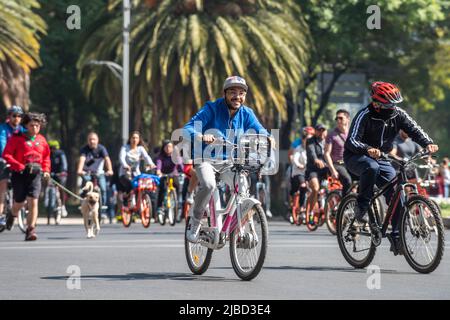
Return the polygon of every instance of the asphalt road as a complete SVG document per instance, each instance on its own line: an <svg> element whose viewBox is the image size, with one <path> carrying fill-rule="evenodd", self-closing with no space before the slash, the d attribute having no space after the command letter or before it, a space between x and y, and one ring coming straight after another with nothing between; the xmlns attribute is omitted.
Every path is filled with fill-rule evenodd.
<svg viewBox="0 0 450 320"><path fill-rule="evenodd" d="M380 268L379 283L365 270L356 270L349 266L341 255L335 237L329 234L325 226L314 232L308 232L305 227L292 226L285 222L269 222L269 248L264 268L256 279L250 282L240 281L231 267L228 246L214 253L209 270L202 276L192 275L187 266L184 253L183 234L183 224L172 227L153 224L146 230L139 224L134 224L127 230L121 224L104 225L98 238L86 239L82 225L38 226L37 230L39 239L34 242L23 242L24 237L18 228L0 233L0 299L187 299L353 299L450 299L450 261L448 246L441 264L433 274L425 275L416 273L401 256L395 257L389 252L388 242L385 238L372 263ZM80 281L69 278L79 267ZM367 282L379 288L368 289ZM448 240L450 233L447 229L446 236Z"/></svg>

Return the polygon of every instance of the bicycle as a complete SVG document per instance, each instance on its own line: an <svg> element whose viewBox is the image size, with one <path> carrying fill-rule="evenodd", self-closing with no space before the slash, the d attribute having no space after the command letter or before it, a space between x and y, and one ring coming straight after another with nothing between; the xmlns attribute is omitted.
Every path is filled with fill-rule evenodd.
<svg viewBox="0 0 450 320"><path fill-rule="evenodd" d="M221 206L220 196L218 187L216 187L210 199L209 204L203 215L198 243L191 243L185 238L185 252L188 265L193 273L199 275L204 273L208 268L212 258L213 251L223 248L228 240L230 243L230 255L232 266L237 276L243 280L250 280L257 276L262 268L266 256L268 237L268 227L265 213L260 202L256 199L250 196L248 176L250 172L258 172L264 164L260 159L249 159L249 146L252 142L256 143L257 150L267 148L267 157L270 158L271 147L270 142L264 135L241 135L238 145L222 139L222 145L230 144L234 154L237 149L243 156L221 161L221 165L216 174L216 185L220 183L220 178L224 173L233 174L233 181L229 175L230 183L235 186L231 191L231 195L225 207ZM188 219L192 217L193 212L191 208ZM263 139L267 139L267 143L263 146Z"/></svg>
<svg viewBox="0 0 450 320"><path fill-rule="evenodd" d="M3 215L5 218L5 223L12 214L12 209L14 200L13 199L13 191L10 177L8 180L8 187L7 191L5 195L4 210ZM17 217L17 222L20 230L25 234L28 227L27 222L28 209L26 209L26 204L25 207L20 210ZM0 224L0 232L3 232L6 228L6 223L4 224ZM7 168L10 166L6 163L3 168ZM14 226L13 223L10 230L13 230Z"/></svg>
<svg viewBox="0 0 450 320"><path fill-rule="evenodd" d="M166 217L169 221L169 225L174 226L176 223L176 217L178 210L178 198L177 191L174 185L174 180L173 175L168 174L164 174L159 178L167 178L164 181L166 189L161 209L163 210L164 214L158 214L158 222L163 226L166 222ZM161 183L160 186L161 188Z"/></svg>
<svg viewBox="0 0 450 320"><path fill-rule="evenodd" d="M314 231L325 223L326 218L325 217L325 203L327 194L326 190L327 184L326 180L322 181L320 189L319 189L317 201L312 209L310 207L309 201L307 201L305 216L305 223L309 231ZM307 196L307 200L309 198L310 190L308 186Z"/></svg>
<svg viewBox="0 0 450 320"><path fill-rule="evenodd" d="M55 218L55 222L58 226L61 221L63 210L62 200L61 197L61 193L57 185L50 180L49 180L44 192L44 204L47 210L47 224L50 224L50 217L53 215ZM62 175L58 173L51 173L51 178L59 177Z"/></svg>
<svg viewBox="0 0 450 320"><path fill-rule="evenodd" d="M414 166L413 161L428 156L428 151L420 151L408 160L398 160L389 155L383 154L382 159L390 160L396 162L400 167L399 171L395 177L373 195L368 212L369 220L369 225L359 230L353 226L354 220L354 211L357 201L357 194L351 193L343 198L339 206L337 217L337 237L340 250L347 262L355 268L363 268L369 265L374 258L377 247L381 244L382 238L387 237L386 232L391 219L401 199L405 205L399 211L400 253L404 255L407 262L413 269L420 273L429 273L437 268L442 258L444 250L444 232L442 219L435 205L429 199L418 193L416 185L408 182L406 172L409 168ZM382 221L377 213L378 209L375 200L385 193L390 187L394 187L394 192L383 220ZM420 252L425 261L419 261L420 257L417 253L419 242L425 245L425 252ZM404 188L410 188L411 192L407 193ZM437 250L430 248L434 243Z"/></svg>
<svg viewBox="0 0 450 320"><path fill-rule="evenodd" d="M156 192L159 183L159 179L157 176L148 174L142 174L135 177L132 181L133 188L128 196L128 201L127 205L123 204L121 210L122 224L128 228L132 221L132 216L136 214L140 215L142 225L146 228L150 226L153 209L151 194Z"/></svg>

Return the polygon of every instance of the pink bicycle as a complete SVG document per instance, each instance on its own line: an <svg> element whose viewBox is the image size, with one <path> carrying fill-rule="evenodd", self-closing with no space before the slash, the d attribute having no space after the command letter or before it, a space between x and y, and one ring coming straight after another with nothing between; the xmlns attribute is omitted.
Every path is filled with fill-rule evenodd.
<svg viewBox="0 0 450 320"><path fill-rule="evenodd" d="M250 280L257 276L262 268L266 256L268 237L268 227L265 213L259 201L249 196L249 173L254 172L259 172L270 157L271 148L270 141L266 136L245 134L241 137L237 145L222 139L222 145L229 144L233 150L238 150L239 156L235 158L214 163L217 185L224 182L230 186L232 193L225 207L221 209L219 187L215 188L201 222L200 239L199 243L192 243L185 239L185 250L187 262L190 269L195 275L203 274L208 268L211 261L213 251L223 248L228 240L230 243L230 255L233 268L237 275L244 280ZM188 219L193 215L191 208Z"/></svg>

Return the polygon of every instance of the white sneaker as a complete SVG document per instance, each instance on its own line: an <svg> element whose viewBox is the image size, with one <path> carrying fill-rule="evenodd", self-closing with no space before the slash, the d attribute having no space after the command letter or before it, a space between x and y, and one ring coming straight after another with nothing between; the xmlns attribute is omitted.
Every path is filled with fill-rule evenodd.
<svg viewBox="0 0 450 320"><path fill-rule="evenodd" d="M266 210L265 212L267 217L270 218L274 217L273 216L270 210Z"/></svg>
<svg viewBox="0 0 450 320"><path fill-rule="evenodd" d="M201 225L201 221L193 217L192 216L189 220L189 223L186 230L186 238L189 242L193 243L197 243L199 240L199 233Z"/></svg>
<svg viewBox="0 0 450 320"><path fill-rule="evenodd" d="M66 208L63 204L62 209L62 217L65 218L68 216L68 213Z"/></svg>
<svg viewBox="0 0 450 320"><path fill-rule="evenodd" d="M193 204L194 202L194 194L193 192L191 193L187 193L186 202L190 204Z"/></svg>

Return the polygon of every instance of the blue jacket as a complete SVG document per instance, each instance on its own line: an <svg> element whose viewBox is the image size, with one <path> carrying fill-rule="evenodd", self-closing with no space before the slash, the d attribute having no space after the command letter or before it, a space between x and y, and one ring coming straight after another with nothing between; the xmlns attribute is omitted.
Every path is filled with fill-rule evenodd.
<svg viewBox="0 0 450 320"><path fill-rule="evenodd" d="M215 133L208 132L208 133L225 138L231 142L236 142L238 136L246 132L250 129L253 129L256 133L269 135L268 131L263 127L256 117L252 109L244 105L241 106L232 118L230 118L229 110L224 98L219 98L213 102L209 101L198 111L184 127L185 131L189 137L186 137L193 143L195 136L203 135L207 130L216 129ZM233 138L227 130L232 130L234 135L234 140ZM203 151L207 146L204 142L201 146ZM199 126L195 126L195 122L201 122Z"/></svg>
<svg viewBox="0 0 450 320"><path fill-rule="evenodd" d="M25 129L20 125L16 128L12 128L8 123L4 123L0 125L0 155L4 153L3 152L6 146L7 142L13 134L26 132L25 131Z"/></svg>

